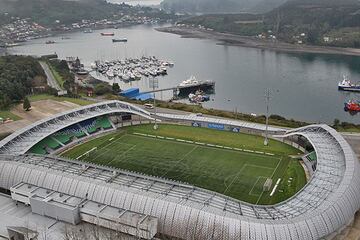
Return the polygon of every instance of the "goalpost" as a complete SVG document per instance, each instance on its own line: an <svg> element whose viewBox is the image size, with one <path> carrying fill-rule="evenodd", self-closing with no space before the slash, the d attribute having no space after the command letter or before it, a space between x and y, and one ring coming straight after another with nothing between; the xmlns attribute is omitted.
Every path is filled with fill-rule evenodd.
<svg viewBox="0 0 360 240"><path fill-rule="evenodd" d="M270 191L271 189L272 183L272 179L271 178L267 178L267 179L264 184L263 187L263 191L266 192Z"/></svg>

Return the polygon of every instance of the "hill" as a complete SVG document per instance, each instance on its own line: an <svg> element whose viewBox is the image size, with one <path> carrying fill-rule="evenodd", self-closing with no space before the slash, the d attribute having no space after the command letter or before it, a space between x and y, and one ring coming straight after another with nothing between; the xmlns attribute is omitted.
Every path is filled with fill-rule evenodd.
<svg viewBox="0 0 360 240"><path fill-rule="evenodd" d="M213 29L219 32L231 33L248 36L259 36L272 39L276 38L289 43L319 45L360 48L360 1L356 0L346 0L342 1L330 0L292 0L264 14L231 14L209 15L198 16L188 19L183 22L185 24L198 26L199 25Z"/></svg>
<svg viewBox="0 0 360 240"><path fill-rule="evenodd" d="M156 11L150 8L143 7L141 9L124 4L116 4L108 3L104 0L79 0L75 1L65 0L0 0L0 14L4 15L5 12L9 15L24 18L31 18L31 20L46 26L50 26L54 25L56 20L60 20L61 23L66 25L80 21L84 19L89 20L111 19L115 16L119 16L128 14L132 15L137 14L140 12L146 16L151 16L155 15L160 18L168 16L159 10Z"/></svg>
<svg viewBox="0 0 360 240"><path fill-rule="evenodd" d="M258 13L269 11L285 2L287 0L165 0L161 3L161 7L167 11L182 12L193 14L196 13L229 13L252 12L260 12Z"/></svg>

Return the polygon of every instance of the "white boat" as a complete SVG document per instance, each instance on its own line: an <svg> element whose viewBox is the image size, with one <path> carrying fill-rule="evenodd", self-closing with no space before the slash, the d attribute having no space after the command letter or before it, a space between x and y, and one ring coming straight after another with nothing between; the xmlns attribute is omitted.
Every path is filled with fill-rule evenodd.
<svg viewBox="0 0 360 240"><path fill-rule="evenodd" d="M179 87L185 87L199 84L200 83L202 82L200 81L199 81L193 76L192 75L189 79L185 80L181 83L180 82Z"/></svg>
<svg viewBox="0 0 360 240"><path fill-rule="evenodd" d="M338 88L339 90L348 91L360 92L360 85L358 82L357 84L353 83L349 80L347 76L344 76L342 81L340 83L339 81Z"/></svg>

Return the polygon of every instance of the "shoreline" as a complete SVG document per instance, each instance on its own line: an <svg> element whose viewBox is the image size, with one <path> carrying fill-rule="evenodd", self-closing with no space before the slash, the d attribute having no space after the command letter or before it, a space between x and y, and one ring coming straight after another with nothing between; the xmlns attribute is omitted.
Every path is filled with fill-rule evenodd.
<svg viewBox="0 0 360 240"><path fill-rule="evenodd" d="M360 49L351 48L329 47L320 46L300 45L291 44L283 42L278 41L274 42L266 40L258 39L254 37L250 37L237 35L228 33L223 33L212 31L205 30L201 30L197 28L188 28L171 26L171 27L154 28L156 31L170 33L179 35L183 38L189 38L208 39L218 41L217 45L236 46L251 48L255 48L264 50L268 50L280 52L295 53L310 53L327 54L331 54L353 56L360 56Z"/></svg>

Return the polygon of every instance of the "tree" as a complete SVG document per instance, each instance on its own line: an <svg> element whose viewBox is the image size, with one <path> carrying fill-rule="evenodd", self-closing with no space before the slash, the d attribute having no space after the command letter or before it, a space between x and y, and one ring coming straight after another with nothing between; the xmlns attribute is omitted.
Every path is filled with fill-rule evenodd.
<svg viewBox="0 0 360 240"><path fill-rule="evenodd" d="M31 107L31 104L28 98L26 96L23 103L23 109L27 111L29 111Z"/></svg>
<svg viewBox="0 0 360 240"><path fill-rule="evenodd" d="M113 83L112 88L114 94L118 94L121 90L120 91L120 87L118 83Z"/></svg>
<svg viewBox="0 0 360 240"><path fill-rule="evenodd" d="M339 119L335 119L334 122L333 126L334 128L338 128L340 124L340 120Z"/></svg>
<svg viewBox="0 0 360 240"><path fill-rule="evenodd" d="M112 91L112 89L110 85L106 83L101 83L96 85L94 91L96 95L103 95L109 93L113 92Z"/></svg>

